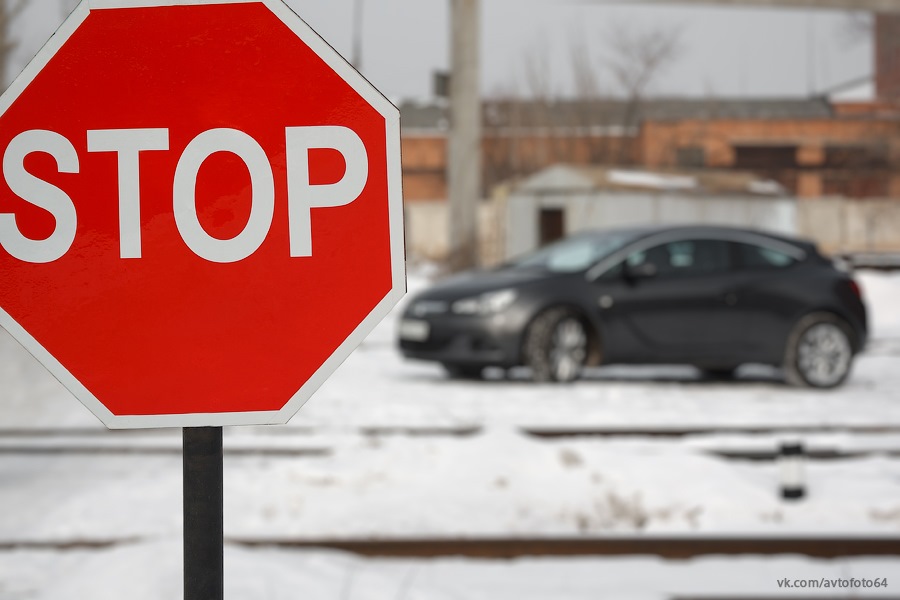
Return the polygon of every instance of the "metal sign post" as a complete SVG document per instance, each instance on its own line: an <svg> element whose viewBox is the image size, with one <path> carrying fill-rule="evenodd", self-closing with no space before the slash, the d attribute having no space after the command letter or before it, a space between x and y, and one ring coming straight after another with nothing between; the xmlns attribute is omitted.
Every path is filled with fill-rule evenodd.
<svg viewBox="0 0 900 600"><path fill-rule="evenodd" d="M223 530L223 427L184 427L183 432L183 474L184 600L224 600Z"/></svg>

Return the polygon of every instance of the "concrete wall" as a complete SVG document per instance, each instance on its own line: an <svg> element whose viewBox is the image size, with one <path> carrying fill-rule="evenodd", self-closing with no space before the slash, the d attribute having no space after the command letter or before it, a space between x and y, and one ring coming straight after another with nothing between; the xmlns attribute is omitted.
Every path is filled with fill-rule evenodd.
<svg viewBox="0 0 900 600"><path fill-rule="evenodd" d="M802 199L798 201L796 229L799 235L816 240L822 249L830 253L875 252L900 252L900 201L888 199L875 199L851 200L840 198L825 198L823 199Z"/></svg>
<svg viewBox="0 0 900 600"><path fill-rule="evenodd" d="M538 237L538 216L540 207L563 208L566 212L567 233L594 228L653 224L704 223L754 227L813 239L827 253L878 252L900 252L900 201L887 199L866 199L862 200L833 198L816 199L764 198L702 198L668 195L617 194L599 200L589 193L502 197L479 205L480 254L482 265L490 266L535 248ZM410 260L442 261L446 256L448 232L446 203L442 201L407 203L405 208L407 253Z"/></svg>
<svg viewBox="0 0 900 600"><path fill-rule="evenodd" d="M406 203L404 210L405 220L407 256L412 261L442 261L447 257L449 232L448 217L448 202L442 201L419 201ZM495 264L502 259L504 249L502 244L503 238L502 210L503 202L479 204L479 248L482 264Z"/></svg>

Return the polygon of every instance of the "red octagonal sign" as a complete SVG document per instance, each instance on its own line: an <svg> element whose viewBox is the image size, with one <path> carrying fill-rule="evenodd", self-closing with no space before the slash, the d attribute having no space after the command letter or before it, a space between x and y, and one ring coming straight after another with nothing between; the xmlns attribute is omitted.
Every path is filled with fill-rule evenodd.
<svg viewBox="0 0 900 600"><path fill-rule="evenodd" d="M110 428L285 423L405 292L398 111L281 1L248 2L84 0L0 100L0 323Z"/></svg>

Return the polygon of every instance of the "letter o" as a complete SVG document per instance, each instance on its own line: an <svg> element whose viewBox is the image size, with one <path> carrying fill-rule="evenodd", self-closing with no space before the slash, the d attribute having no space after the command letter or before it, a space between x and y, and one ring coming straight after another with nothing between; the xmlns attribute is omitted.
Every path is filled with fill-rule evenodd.
<svg viewBox="0 0 900 600"><path fill-rule="evenodd" d="M237 262L253 254L261 245L268 234L273 219L275 202L274 179L268 158L261 146L249 135L236 129L221 128L205 131L194 138L185 149L177 164L173 185L173 206L176 225L187 246L197 255L212 262L224 263ZM223 151L235 154L245 163L249 171L252 191L250 216L244 229L233 238L224 240L210 236L203 228L199 221L196 208L196 180L201 165L213 153Z"/></svg>

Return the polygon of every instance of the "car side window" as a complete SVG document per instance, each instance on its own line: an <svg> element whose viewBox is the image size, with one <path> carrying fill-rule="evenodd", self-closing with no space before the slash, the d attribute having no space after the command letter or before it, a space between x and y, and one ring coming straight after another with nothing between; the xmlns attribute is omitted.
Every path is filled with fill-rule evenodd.
<svg viewBox="0 0 900 600"><path fill-rule="evenodd" d="M623 265L624 261L620 261L615 264L602 273L597 279L601 281L610 281L619 279L622 277Z"/></svg>
<svg viewBox="0 0 900 600"><path fill-rule="evenodd" d="M637 251L630 254L622 261L616 263L601 274L598 278L600 280L613 280L622 278L624 266L635 267L644 263L646 259L646 251Z"/></svg>
<svg viewBox="0 0 900 600"><path fill-rule="evenodd" d="M759 269L780 269L789 267L797 262L795 258L783 252L767 247L744 243L737 243L736 246L739 263L742 268L758 270Z"/></svg>
<svg viewBox="0 0 900 600"><path fill-rule="evenodd" d="M721 240L715 240L693 239L694 240L678 240L633 253L627 257L626 261L630 267L637 267L648 262L656 267L657 276L688 276L708 274L727 271L729 267L729 258L728 243Z"/></svg>

